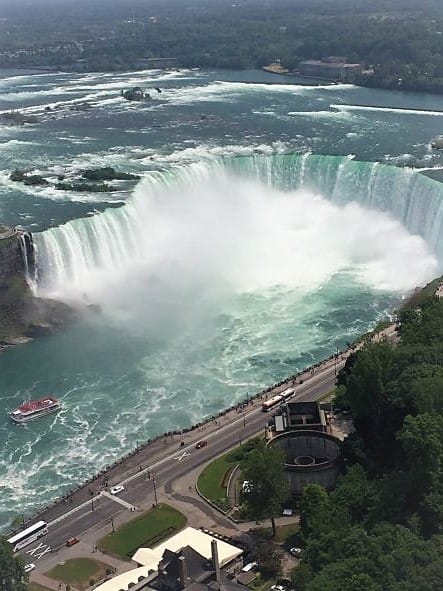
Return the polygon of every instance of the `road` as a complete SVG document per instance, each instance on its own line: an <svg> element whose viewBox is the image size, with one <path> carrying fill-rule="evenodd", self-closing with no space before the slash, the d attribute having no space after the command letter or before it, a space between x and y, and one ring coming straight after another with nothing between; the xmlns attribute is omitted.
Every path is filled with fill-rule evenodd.
<svg viewBox="0 0 443 591"><path fill-rule="evenodd" d="M172 483L187 473L203 465L249 438L263 431L271 415L262 411L258 400L254 405L252 402L233 416L218 418L211 431L195 431L192 443L181 445L180 439L172 443L173 450L169 444L163 456L158 458L152 464L120 481L126 487L120 494L114 496L102 491L74 508L67 504L64 513L49 522L49 534L39 541L55 550L63 546L69 537L82 537L93 528L99 529L106 524L110 532L122 513L126 513L125 519L131 519L131 507L138 508L142 505L155 503L155 492L162 489L171 490ZM324 367L317 369L313 375L309 373L305 374L303 383L296 385L294 395L290 401L314 401L334 387L336 371L345 363L342 359L337 362L333 359ZM209 445L197 450L195 444L200 438L206 440ZM288 384L284 384L269 393L268 397L284 390ZM24 552L35 547L32 543ZM154 479L156 488L154 492Z"/></svg>
<svg viewBox="0 0 443 591"><path fill-rule="evenodd" d="M145 510L157 503L158 497L172 493L174 483L186 475L197 473L209 462L247 439L264 431L271 416L261 410L261 401L281 392L290 386L296 386L291 401L315 401L334 388L337 371L344 365L346 359L353 351L362 347L362 342L354 347L331 357L320 364L306 370L294 380L288 380L241 405L195 427L182 435L172 434L163 436L143 446L137 451L118 462L77 490L73 491L33 518L32 523L42 518L49 523L49 533L36 543L32 544L21 551L27 561L39 560L39 551L47 558L50 550L56 551L63 547L68 538L88 539L93 545L105 534L133 517L133 511ZM392 325L371 337L375 342L385 338L397 340L396 325ZM109 489L117 483L124 484L124 490L117 495L108 494ZM189 495L194 497L193 505L207 508L205 504L190 491ZM204 439L208 445L196 450L196 443ZM224 520L220 514L220 524Z"/></svg>

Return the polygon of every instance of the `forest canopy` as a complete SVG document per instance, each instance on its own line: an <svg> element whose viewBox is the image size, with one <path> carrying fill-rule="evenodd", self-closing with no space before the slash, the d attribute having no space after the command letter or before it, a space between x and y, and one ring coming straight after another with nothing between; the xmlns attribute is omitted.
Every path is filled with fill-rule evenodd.
<svg viewBox="0 0 443 591"><path fill-rule="evenodd" d="M330 494L316 484L306 487L300 502L301 528L305 544L304 560L293 575L296 588L302 591L356 590L375 591L430 591L442 587L443 577L443 301L433 296L418 309L405 309L400 315L400 342L396 345L385 342L369 344L356 354L338 378L341 384L339 404L351 413L356 431L344 441L344 475Z"/></svg>

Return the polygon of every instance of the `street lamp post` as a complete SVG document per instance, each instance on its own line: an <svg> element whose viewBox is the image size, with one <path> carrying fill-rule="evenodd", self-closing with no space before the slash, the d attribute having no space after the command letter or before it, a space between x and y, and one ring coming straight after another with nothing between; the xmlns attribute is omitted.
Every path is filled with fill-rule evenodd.
<svg viewBox="0 0 443 591"><path fill-rule="evenodd" d="M154 474L153 476L153 480L154 494L155 506L157 506L158 502L157 496L156 483L156 478Z"/></svg>
<svg viewBox="0 0 443 591"><path fill-rule="evenodd" d="M113 518L111 516L111 522L112 532L115 533L115 530Z"/></svg>

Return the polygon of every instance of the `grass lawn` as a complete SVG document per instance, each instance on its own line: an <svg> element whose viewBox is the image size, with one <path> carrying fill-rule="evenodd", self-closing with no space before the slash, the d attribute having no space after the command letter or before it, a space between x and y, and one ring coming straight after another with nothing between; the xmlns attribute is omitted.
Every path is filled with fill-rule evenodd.
<svg viewBox="0 0 443 591"><path fill-rule="evenodd" d="M222 509L226 510L230 508L229 498L227 500L227 490L226 486L228 481L230 471L234 468L238 461L234 456L233 451L221 456L209 464L200 474L198 478L197 485L200 492L207 498Z"/></svg>
<svg viewBox="0 0 443 591"><path fill-rule="evenodd" d="M239 446L233 449L229 452L217 458L206 467L200 474L198 478L197 485L200 492L222 510L227 510L231 508L230 500L227 497L227 485L230 473L234 467L242 461L258 444L263 436L257 436L249 439Z"/></svg>
<svg viewBox="0 0 443 591"><path fill-rule="evenodd" d="M99 541L98 546L103 552L116 556L128 561L140 546L149 547L155 545L184 527L186 523L186 517L181 513L175 509L165 504L160 504L155 507L120 527L118 530L107 535Z"/></svg>
<svg viewBox="0 0 443 591"><path fill-rule="evenodd" d="M97 560L90 558L74 558L66 561L62 564L56 566L46 573L48 577L58 580L66 584L72 585L81 590L89 588L91 579L94 579L94 582L102 578L106 575L106 570L111 567Z"/></svg>
<svg viewBox="0 0 443 591"><path fill-rule="evenodd" d="M291 545L292 541L296 540L298 536L299 530L299 523L293 523L289 524L277 526L276 536L272 539L275 541L281 543L285 545ZM264 537L270 539L272 536L272 528L264 528L259 530L259 533Z"/></svg>

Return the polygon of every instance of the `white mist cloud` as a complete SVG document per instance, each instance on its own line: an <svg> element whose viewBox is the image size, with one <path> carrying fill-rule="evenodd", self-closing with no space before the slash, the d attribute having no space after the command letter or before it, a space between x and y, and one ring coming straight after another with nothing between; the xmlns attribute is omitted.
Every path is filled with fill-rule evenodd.
<svg viewBox="0 0 443 591"><path fill-rule="evenodd" d="M153 321L158 321L163 311L166 317L192 304L199 293L222 291L235 292L264 290L276 285L303 291L313 290L337 273L347 271L372 288L393 291L406 291L422 284L437 273L437 262L422 238L410 234L387 214L368 210L355 203L340 207L305 189L283 193L257 182L241 180L213 171L199 176L190 176L188 181L153 182L147 179L139 184L130 203L120 210L113 210L86 220L77 220L44 234L41 252L49 281L46 289L63 297L74 293L85 294L93 301L131 313L140 308L149 308Z"/></svg>

